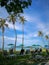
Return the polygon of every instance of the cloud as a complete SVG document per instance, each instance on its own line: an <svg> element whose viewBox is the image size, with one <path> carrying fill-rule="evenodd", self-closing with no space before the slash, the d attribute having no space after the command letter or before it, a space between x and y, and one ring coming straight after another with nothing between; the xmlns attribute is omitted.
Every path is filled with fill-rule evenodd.
<svg viewBox="0 0 49 65"><path fill-rule="evenodd" d="M11 37L5 36L4 35L4 39L9 40L13 40L14 41L16 39ZM0 36L0 39L2 39L2 36Z"/></svg>
<svg viewBox="0 0 49 65"><path fill-rule="evenodd" d="M37 33L37 31L43 31L45 34L49 34L49 22L48 22L49 20L45 22L43 22L43 20L42 21L40 16L30 16L30 15L24 14L24 16L26 19L28 21L29 25L30 25L29 27L26 25L26 28L29 28L25 30L31 32L36 29L35 33ZM30 27L30 26L32 26ZM29 22L30 22L30 23ZM34 27L33 27L34 26ZM47 32L48 31L48 32Z"/></svg>
<svg viewBox="0 0 49 65"><path fill-rule="evenodd" d="M49 6L48 6L49 1L48 0L33 0L33 4L31 8L26 11L26 13L23 14L26 20L28 20L26 21L26 24L24 24L24 32L26 32L27 34L24 34L24 45L27 45L28 46L28 45L33 45L33 44L41 44L42 45L43 44L42 41L40 39L38 39L38 31L43 31L44 34L46 35L46 34L48 35L49 34ZM5 34L4 38L5 38L5 44L8 44L8 43L13 43L14 45L15 37L14 37L14 34L13 31L10 31L9 30L8 31L6 30L6 32L7 34ZM22 33L20 34L20 32L19 32L19 34L17 34L17 45L22 44ZM17 23L17 21L15 25L16 30L22 31L22 25ZM11 29L14 29L12 23L6 22L9 25L9 28L11 30ZM5 13L3 12L5 16ZM7 33L7 32L10 32L10 33ZM0 41L3 41L0 39ZM1 13L0 15L2 15ZM2 16L3 18L4 16ZM2 37L0 37L1 39ZM3 11L3 9L2 10ZM42 17L44 17L42 18ZM44 20L43 19L44 18ZM2 12L1 12L2 13ZM6 45L5 46L6 46Z"/></svg>
<svg viewBox="0 0 49 65"><path fill-rule="evenodd" d="M29 33L31 34L24 35L24 45L27 46L32 46L30 45L37 44L42 45L43 44L42 41L39 40L38 37L37 33ZM12 37L4 36L5 44L5 46L8 46L6 45L10 43L14 44L15 40L15 37ZM18 34L17 37L17 45L23 44L22 43L22 34ZM2 37L0 36L1 41L2 41ZM40 43L42 44L39 44Z"/></svg>
<svg viewBox="0 0 49 65"><path fill-rule="evenodd" d="M6 24L8 24L8 26L10 29L14 29L13 25L11 25L13 24L6 21ZM20 29L22 28L17 25L15 25L15 29L18 30L22 30Z"/></svg>

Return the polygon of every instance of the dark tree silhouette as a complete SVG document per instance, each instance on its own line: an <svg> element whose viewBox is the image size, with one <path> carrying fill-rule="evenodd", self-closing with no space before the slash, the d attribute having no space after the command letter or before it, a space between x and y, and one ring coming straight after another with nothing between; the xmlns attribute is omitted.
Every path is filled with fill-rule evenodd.
<svg viewBox="0 0 49 65"><path fill-rule="evenodd" d="M8 24L6 24L6 20L1 18L0 19L0 27L2 30L2 51L4 51L4 36L5 26L8 27Z"/></svg>
<svg viewBox="0 0 49 65"><path fill-rule="evenodd" d="M0 0L0 4L2 8L4 5L6 9L10 14L11 12L18 13L23 13L23 9L28 8L29 5L30 7L32 0Z"/></svg>

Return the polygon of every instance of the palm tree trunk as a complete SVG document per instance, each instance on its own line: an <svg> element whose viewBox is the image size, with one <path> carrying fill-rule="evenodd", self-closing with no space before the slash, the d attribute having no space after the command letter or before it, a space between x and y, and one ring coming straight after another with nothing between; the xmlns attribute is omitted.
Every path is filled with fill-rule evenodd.
<svg viewBox="0 0 49 65"><path fill-rule="evenodd" d="M49 39L47 39L48 41L48 49L49 47Z"/></svg>
<svg viewBox="0 0 49 65"><path fill-rule="evenodd" d="M44 45L45 43L45 41L43 37L42 36L42 41Z"/></svg>
<svg viewBox="0 0 49 65"><path fill-rule="evenodd" d="M4 27L2 27L2 51L4 51Z"/></svg>
<svg viewBox="0 0 49 65"><path fill-rule="evenodd" d="M22 33L23 31L22 38L22 49L24 46L24 24L22 24Z"/></svg>
<svg viewBox="0 0 49 65"><path fill-rule="evenodd" d="M14 49L16 52L16 47L17 39L17 35L15 27L15 25L12 26L14 26L15 36L15 44Z"/></svg>

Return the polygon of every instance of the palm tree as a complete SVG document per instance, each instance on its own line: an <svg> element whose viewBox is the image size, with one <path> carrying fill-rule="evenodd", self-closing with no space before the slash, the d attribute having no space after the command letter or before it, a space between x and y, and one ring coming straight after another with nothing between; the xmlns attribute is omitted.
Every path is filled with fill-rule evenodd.
<svg viewBox="0 0 49 65"><path fill-rule="evenodd" d="M49 36L47 35L45 35L46 40L49 41ZM49 47L49 44L48 45Z"/></svg>
<svg viewBox="0 0 49 65"><path fill-rule="evenodd" d="M48 41L49 38L48 35L45 35L45 37Z"/></svg>
<svg viewBox="0 0 49 65"><path fill-rule="evenodd" d="M38 36L41 37L43 42L45 43L44 38L43 32L42 31L38 31Z"/></svg>
<svg viewBox="0 0 49 65"><path fill-rule="evenodd" d="M16 17L14 14L12 14L7 18L9 18L9 22L12 22L14 28L15 34L15 45L14 49L16 52L16 45L17 39L17 35L15 27Z"/></svg>
<svg viewBox="0 0 49 65"><path fill-rule="evenodd" d="M43 35L42 31L38 31L38 36L43 36Z"/></svg>
<svg viewBox="0 0 49 65"><path fill-rule="evenodd" d="M25 20L24 16L21 16L19 17L22 24L22 33L23 31L22 40L22 48L23 50L24 42L24 24L26 20Z"/></svg>
<svg viewBox="0 0 49 65"><path fill-rule="evenodd" d="M0 19L0 27L2 30L2 51L4 51L4 34L5 26L8 27L8 24L6 24L6 20L1 18Z"/></svg>

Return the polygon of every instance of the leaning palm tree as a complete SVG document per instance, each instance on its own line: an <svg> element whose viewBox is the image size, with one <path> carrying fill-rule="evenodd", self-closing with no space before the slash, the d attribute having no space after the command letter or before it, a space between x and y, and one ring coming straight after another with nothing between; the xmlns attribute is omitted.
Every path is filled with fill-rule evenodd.
<svg viewBox="0 0 49 65"><path fill-rule="evenodd" d="M26 20L25 20L24 16L21 16L19 17L22 24L22 33L23 31L22 40L22 49L24 45L24 24Z"/></svg>
<svg viewBox="0 0 49 65"><path fill-rule="evenodd" d="M0 19L0 27L2 30L2 51L4 51L4 34L5 26L8 27L8 24L6 24L6 20L1 18Z"/></svg>
<svg viewBox="0 0 49 65"><path fill-rule="evenodd" d="M9 22L12 22L15 33L15 45L14 49L16 52L16 45L17 39L17 35L15 27L16 17L14 14L12 14L7 18L9 18Z"/></svg>

